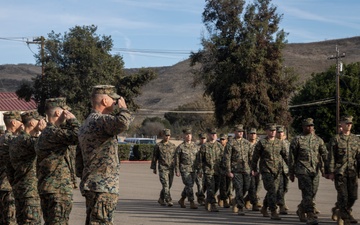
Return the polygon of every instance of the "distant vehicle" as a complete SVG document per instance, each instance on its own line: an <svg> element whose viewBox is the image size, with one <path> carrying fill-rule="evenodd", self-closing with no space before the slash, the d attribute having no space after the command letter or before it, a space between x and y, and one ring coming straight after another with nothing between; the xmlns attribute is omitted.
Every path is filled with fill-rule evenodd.
<svg viewBox="0 0 360 225"><path fill-rule="evenodd" d="M150 144L155 145L156 143L156 139L152 138L125 138L124 141L127 144L131 144L131 147L129 156L129 160L133 160L134 158L133 145L136 144Z"/></svg>
<svg viewBox="0 0 360 225"><path fill-rule="evenodd" d="M131 144L156 144L156 140L152 138L126 138L125 137L124 142Z"/></svg>

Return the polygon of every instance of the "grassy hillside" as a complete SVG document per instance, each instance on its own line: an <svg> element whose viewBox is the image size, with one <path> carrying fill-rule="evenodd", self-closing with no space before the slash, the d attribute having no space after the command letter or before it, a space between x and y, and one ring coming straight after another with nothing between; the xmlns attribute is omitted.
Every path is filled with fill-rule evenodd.
<svg viewBox="0 0 360 225"><path fill-rule="evenodd" d="M192 76L190 72L189 60L186 60L172 66L154 68L158 73L158 78L147 85L143 88L143 94L136 99L137 103L144 109L154 110L154 112L146 111L145 115L159 114L159 110L171 110L187 103L190 103L203 98L203 91L201 86L194 88L192 85ZM296 72L300 75L300 83L309 78L311 74L321 72L335 64L335 60L329 60L328 57L336 54L336 46L338 46L341 54L345 52L347 56L341 60L345 63L360 62L360 37L349 38L310 43L287 44L283 52L284 58L284 65L288 67L294 67ZM41 68L27 64L19 64L17 65L0 65L0 91L15 91L20 84L22 80L30 81L32 78L41 73ZM126 69L128 73L136 72L137 69Z"/></svg>

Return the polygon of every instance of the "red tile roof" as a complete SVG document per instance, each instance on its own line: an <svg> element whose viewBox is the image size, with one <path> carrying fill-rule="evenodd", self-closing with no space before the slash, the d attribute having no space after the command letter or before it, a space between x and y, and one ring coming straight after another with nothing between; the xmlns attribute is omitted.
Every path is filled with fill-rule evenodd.
<svg viewBox="0 0 360 225"><path fill-rule="evenodd" d="M37 109L37 105L35 101L33 100L26 102L25 100L19 99L18 98L15 92L0 92L0 111L6 111L15 110L24 111L28 110Z"/></svg>

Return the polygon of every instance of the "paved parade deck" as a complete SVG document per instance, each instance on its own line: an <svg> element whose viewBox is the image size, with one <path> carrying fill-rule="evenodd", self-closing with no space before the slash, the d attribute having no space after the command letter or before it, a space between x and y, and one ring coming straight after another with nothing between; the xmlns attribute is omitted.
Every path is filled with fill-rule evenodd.
<svg viewBox="0 0 360 225"><path fill-rule="evenodd" d="M120 196L115 215L115 224L138 225L170 225L185 224L208 225L243 224L294 224L298 225L307 223L299 222L298 218L295 213L297 205L299 204L301 198L301 194L297 187L297 180L290 184L289 191L286 196L287 204L290 208L289 215L281 215L282 220L276 221L265 218L258 212L245 210L246 216L239 216L233 213L231 209L219 208L221 212L215 213L206 212L203 206L198 209L193 210L188 207L184 209L179 206L177 202L179 200L183 185L180 177L175 177L171 192L173 199L174 207L161 206L157 203L161 186L158 176L152 173L149 162L123 162L121 167ZM317 208L322 212L319 216L319 224L337 224L330 219L331 214L330 211L336 200L336 192L333 182L322 177L317 197ZM85 224L85 201L77 188L74 192L74 203L72 212L70 216L70 225L81 225ZM353 209L353 214L356 219L360 220L360 204L358 199ZM264 189L261 192L261 202L264 196Z"/></svg>

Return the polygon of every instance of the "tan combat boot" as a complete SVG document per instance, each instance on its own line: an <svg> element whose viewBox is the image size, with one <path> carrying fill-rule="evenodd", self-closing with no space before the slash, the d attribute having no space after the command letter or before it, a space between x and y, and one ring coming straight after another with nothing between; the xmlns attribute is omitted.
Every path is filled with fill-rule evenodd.
<svg viewBox="0 0 360 225"><path fill-rule="evenodd" d="M224 203L223 207L226 208L230 208L230 205L228 199L227 199L223 201L225 202Z"/></svg>
<svg viewBox="0 0 360 225"><path fill-rule="evenodd" d="M191 201L190 202L190 208L193 209L198 209L198 207L193 200Z"/></svg>
<svg viewBox="0 0 360 225"><path fill-rule="evenodd" d="M245 213L243 208L239 208L241 209L238 209L238 215L243 216L245 216Z"/></svg>
<svg viewBox="0 0 360 225"><path fill-rule="evenodd" d="M288 213L286 207L283 205L282 205L278 208L281 208L279 210L281 215L287 215Z"/></svg>
<svg viewBox="0 0 360 225"><path fill-rule="evenodd" d="M331 219L334 221L337 221L338 219L338 213L339 209L335 207L333 207L332 210L332 215Z"/></svg>
<svg viewBox="0 0 360 225"><path fill-rule="evenodd" d="M167 203L168 206L171 207L173 206L173 203L170 199Z"/></svg>
<svg viewBox="0 0 360 225"><path fill-rule="evenodd" d="M165 201L161 198L160 199L159 197L158 202L161 206L166 206L166 205Z"/></svg>
<svg viewBox="0 0 360 225"><path fill-rule="evenodd" d="M358 222L353 216L351 211L350 210L349 217L349 222L353 224L357 224Z"/></svg>
<svg viewBox="0 0 360 225"><path fill-rule="evenodd" d="M238 213L239 211L239 207L238 209L237 204L235 204L232 206L232 210L234 213Z"/></svg>
<svg viewBox="0 0 360 225"><path fill-rule="evenodd" d="M279 215L276 210L272 210L274 211L271 211L271 219L274 220L281 220L281 217L280 219Z"/></svg>
<svg viewBox="0 0 360 225"><path fill-rule="evenodd" d="M318 223L317 219L315 217L314 212L310 212L306 213L307 215L307 219L306 224L309 225L317 225Z"/></svg>
<svg viewBox="0 0 360 225"><path fill-rule="evenodd" d="M248 199L245 203L245 208L247 209L251 209L251 205L252 206L249 200Z"/></svg>
<svg viewBox="0 0 360 225"><path fill-rule="evenodd" d="M221 207L225 206L224 205L224 201L220 199L220 195L217 195L218 206Z"/></svg>
<svg viewBox="0 0 360 225"><path fill-rule="evenodd" d="M267 207L265 207L263 206L260 211L263 215L263 217L269 217L268 210L267 212Z"/></svg>
<svg viewBox="0 0 360 225"><path fill-rule="evenodd" d="M178 202L181 207L182 208L186 208L185 202L185 198L182 197Z"/></svg>
<svg viewBox="0 0 360 225"><path fill-rule="evenodd" d="M205 210L210 211L211 211L210 203L207 202L207 200L205 200Z"/></svg>
<svg viewBox="0 0 360 225"><path fill-rule="evenodd" d="M214 212L219 212L219 210L217 208L215 203L212 203L211 206L211 210L209 211Z"/></svg>
<svg viewBox="0 0 360 225"><path fill-rule="evenodd" d="M305 213L303 210L301 204L300 206L299 204L298 209L296 212L297 216L298 215L300 222L306 222L307 220Z"/></svg>

